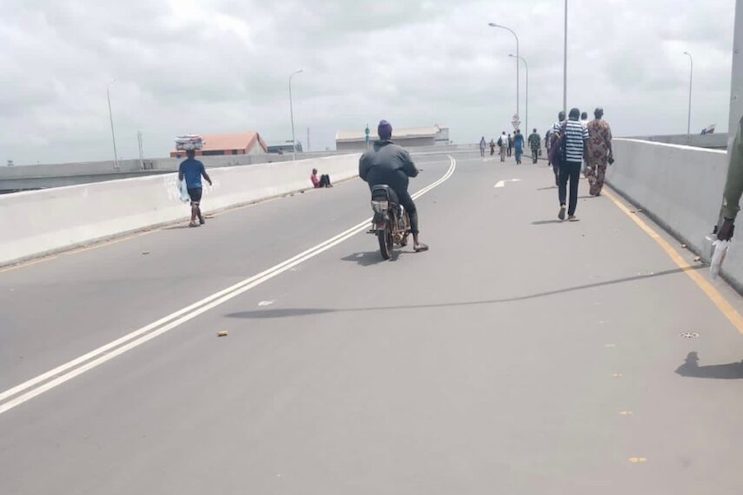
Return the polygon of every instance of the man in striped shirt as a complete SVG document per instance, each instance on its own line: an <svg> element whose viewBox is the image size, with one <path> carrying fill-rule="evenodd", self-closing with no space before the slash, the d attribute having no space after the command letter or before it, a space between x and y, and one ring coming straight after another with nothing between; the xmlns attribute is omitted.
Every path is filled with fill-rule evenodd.
<svg viewBox="0 0 743 495"><path fill-rule="evenodd" d="M579 121L580 115L579 109L573 107L569 114L569 119L561 125L560 133L564 133L564 159L560 167L558 192L560 204L558 219L565 220L566 206L567 186L570 181L569 203L567 212L569 221L576 221L575 212L577 206L578 188L580 175L583 159L586 154L586 147L589 136L586 127Z"/></svg>

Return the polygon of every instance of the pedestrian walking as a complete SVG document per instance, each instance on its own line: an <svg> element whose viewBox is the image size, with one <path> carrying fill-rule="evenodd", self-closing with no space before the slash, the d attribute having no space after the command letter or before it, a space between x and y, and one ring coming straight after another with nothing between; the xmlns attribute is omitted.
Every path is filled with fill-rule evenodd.
<svg viewBox="0 0 743 495"><path fill-rule="evenodd" d="M557 146L560 135L560 131L565 120L565 112L560 111L558 115L558 121L554 123L549 133L548 159L549 163L552 167L555 178L555 183L559 188L559 175L560 165L563 158L562 153L553 153L553 147Z"/></svg>
<svg viewBox="0 0 743 495"><path fill-rule="evenodd" d="M509 138L504 130L501 136L500 136L498 141L500 160L502 162L504 162L507 154Z"/></svg>
<svg viewBox="0 0 743 495"><path fill-rule="evenodd" d="M203 188L201 180L202 176L212 186L212 181L206 172L203 163L195 158L195 152L192 148L186 151L187 157L179 166L178 179L181 181L185 180L188 194L190 198L191 212L190 227L197 227L206 223L200 209L200 204L202 197ZM198 218L199 223L195 222Z"/></svg>
<svg viewBox="0 0 743 495"><path fill-rule="evenodd" d="M575 214L577 206L579 182L582 162L585 155L588 139L588 130L579 122L580 112L578 108L572 108L569 114L569 119L561 125L559 142L558 146L561 146L564 157L560 165L558 192L560 207L558 218L564 221L566 210L567 190L568 182L570 186L567 212L569 221L577 221Z"/></svg>
<svg viewBox="0 0 743 495"><path fill-rule="evenodd" d="M718 223L715 229L718 239L722 241L727 241L731 240L734 234L735 222L737 215L740 210L739 204L743 191L743 118L740 119L733 143L728 154L728 168L726 180L723 193L723 202Z"/></svg>
<svg viewBox="0 0 743 495"><path fill-rule="evenodd" d="M493 156L494 154L496 145L493 139L491 137L491 140L489 144L490 148L490 156Z"/></svg>
<svg viewBox="0 0 743 495"><path fill-rule="evenodd" d="M612 135L610 126L606 121L602 119L604 112L600 107L595 109L594 115L595 119L587 124L587 128L589 137L587 149L586 160L588 164L586 174L590 185L589 194L593 196L599 196L603 187L607 165L613 163Z"/></svg>
<svg viewBox="0 0 743 495"><path fill-rule="evenodd" d="M532 155L533 164L537 164L541 143L541 138L537 131L536 127L530 135L529 134L528 142Z"/></svg>
<svg viewBox="0 0 743 495"><path fill-rule="evenodd" d="M512 156L513 142L513 138L511 134L509 133L507 137L507 156L510 157Z"/></svg>
<svg viewBox="0 0 743 495"><path fill-rule="evenodd" d="M589 123L588 119L588 115L587 112L583 112L582 111L580 120L582 125L587 128L588 123ZM588 166L587 162L587 158L584 158L583 162L582 171L583 175L587 178L587 170Z"/></svg>
<svg viewBox="0 0 743 495"><path fill-rule="evenodd" d="M522 157L524 148L524 138L519 129L518 128L515 132L513 140L514 140L515 157L517 165L521 164Z"/></svg>
<svg viewBox="0 0 743 495"><path fill-rule="evenodd" d="M485 155L486 146L487 146L484 136L482 136L479 145L481 157L484 157Z"/></svg>

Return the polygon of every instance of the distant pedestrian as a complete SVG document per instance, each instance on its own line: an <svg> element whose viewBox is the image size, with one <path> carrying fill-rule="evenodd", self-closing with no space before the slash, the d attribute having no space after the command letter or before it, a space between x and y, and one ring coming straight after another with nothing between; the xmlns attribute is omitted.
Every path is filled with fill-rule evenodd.
<svg viewBox="0 0 743 495"><path fill-rule="evenodd" d="M512 156L513 142L513 138L511 134L509 133L507 137L508 141L507 146L507 156L510 157Z"/></svg>
<svg viewBox="0 0 743 495"><path fill-rule="evenodd" d="M507 154L509 140L509 136L507 136L504 130L501 136L500 136L498 141L500 160L502 162L504 162Z"/></svg>
<svg viewBox="0 0 743 495"><path fill-rule="evenodd" d="M479 145L481 157L484 157L485 155L486 146L487 146L485 138L482 136Z"/></svg>
<svg viewBox="0 0 743 495"><path fill-rule="evenodd" d="M580 120L582 125L587 128L588 122L589 124L588 116L587 112L583 112L582 111ZM583 175L587 177L587 169L588 165L587 162L587 158L584 158L583 163L582 171Z"/></svg>
<svg viewBox="0 0 743 495"><path fill-rule="evenodd" d="M610 126L606 121L602 119L604 113L603 109L599 107L594 112L595 120L588 123L587 128L589 136L586 158L588 165L586 173L590 185L589 194L596 196L600 196L604 181L607 165L613 162L612 135Z"/></svg>
<svg viewBox="0 0 743 495"><path fill-rule="evenodd" d="M493 156L495 151L496 145L496 144L492 138L489 144L490 148L490 156Z"/></svg>
<svg viewBox="0 0 743 495"><path fill-rule="evenodd" d="M536 127L528 138L528 143L531 150L532 156L533 164L537 164L540 150L541 142L541 137L538 133Z"/></svg>
<svg viewBox="0 0 743 495"><path fill-rule="evenodd" d="M545 134L544 143L545 152L548 158L549 153L549 149L551 134L552 130L548 128ZM549 157L547 165L550 166Z"/></svg>
<svg viewBox="0 0 743 495"><path fill-rule="evenodd" d="M522 157L525 143L524 138L519 129L517 129L514 134L514 139L513 137L514 144L516 163L521 164Z"/></svg>
<svg viewBox="0 0 743 495"><path fill-rule="evenodd" d="M552 166L555 178L555 184L559 187L559 171L561 162L563 158L561 153L553 154L553 147L557 145L557 141L560 136L560 131L565 119L565 112L561 111L558 115L558 121L553 126L550 132L550 139L548 149L548 156L549 164Z"/></svg>
<svg viewBox="0 0 743 495"><path fill-rule="evenodd" d="M200 209L200 204L202 197L203 188L201 178L203 177L212 186L212 181L206 172L203 163L195 159L195 151L192 149L186 151L187 159L182 162L179 167L178 177L180 181L185 180L187 189L191 202L191 219L189 225L191 227L196 227L205 223L203 216ZM199 223L195 223L198 218Z"/></svg>
<svg viewBox="0 0 743 495"><path fill-rule="evenodd" d="M588 130L579 122L580 112L578 108L572 108L569 114L569 119L561 125L561 135L560 139L563 149L564 159L560 165L558 198L559 196L560 207L558 218L564 221L566 210L567 189L568 181L570 184L568 211L568 221L577 221L575 214L578 198L578 188L582 161L586 153L588 137Z"/></svg>
<svg viewBox="0 0 743 495"><path fill-rule="evenodd" d="M333 187L330 178L328 174L323 174L318 177L318 170L314 168L312 169L311 180L314 188L328 188Z"/></svg>

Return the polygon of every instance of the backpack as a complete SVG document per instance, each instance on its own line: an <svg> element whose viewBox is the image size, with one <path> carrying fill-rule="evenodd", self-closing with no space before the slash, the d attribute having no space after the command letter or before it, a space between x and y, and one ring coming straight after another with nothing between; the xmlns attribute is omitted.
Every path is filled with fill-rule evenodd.
<svg viewBox="0 0 743 495"><path fill-rule="evenodd" d="M558 166L565 161L565 155L566 147L565 149L567 123L563 123L559 132L551 134L551 143L548 154L550 163Z"/></svg>
<svg viewBox="0 0 743 495"><path fill-rule="evenodd" d="M497 140L497 144L500 148L501 147L503 146L503 142L502 137L499 137L498 142Z"/></svg>

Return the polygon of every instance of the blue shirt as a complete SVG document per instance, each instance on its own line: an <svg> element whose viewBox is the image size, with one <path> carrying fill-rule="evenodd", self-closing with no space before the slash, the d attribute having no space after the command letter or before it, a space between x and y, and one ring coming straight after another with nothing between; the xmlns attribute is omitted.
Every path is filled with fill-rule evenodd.
<svg viewBox="0 0 743 495"><path fill-rule="evenodd" d="M195 159L188 158L179 165L179 176L182 175L185 179L187 188L194 189L202 188L202 183L201 178L205 171L203 163Z"/></svg>

